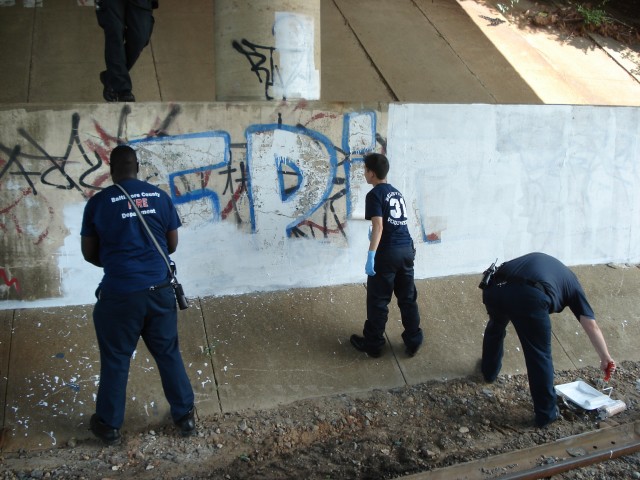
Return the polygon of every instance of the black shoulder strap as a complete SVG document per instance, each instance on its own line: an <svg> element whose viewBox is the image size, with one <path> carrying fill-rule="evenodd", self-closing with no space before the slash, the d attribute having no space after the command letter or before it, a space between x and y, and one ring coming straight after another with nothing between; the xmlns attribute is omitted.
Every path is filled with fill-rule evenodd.
<svg viewBox="0 0 640 480"><path fill-rule="evenodd" d="M173 281L177 281L175 277L168 258L165 254L143 216L133 200L126 190L119 184L115 182L115 184L124 194L135 211L145 230L147 234L166 263L168 270Z"/></svg>

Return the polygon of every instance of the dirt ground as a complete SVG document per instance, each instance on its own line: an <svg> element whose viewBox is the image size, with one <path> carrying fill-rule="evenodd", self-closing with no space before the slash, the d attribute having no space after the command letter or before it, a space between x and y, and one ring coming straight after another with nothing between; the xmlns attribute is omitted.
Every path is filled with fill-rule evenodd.
<svg viewBox="0 0 640 480"><path fill-rule="evenodd" d="M544 429L535 429L526 376L500 376L494 384L485 384L476 376L441 382L436 381L385 391L379 390L356 396L345 395L305 400L273 409L222 414L198 420L198 436L185 439L177 436L173 426L139 433L125 432L121 446L105 447L96 440L75 441L54 450L3 455L0 472L1 479L110 479L125 478L148 479L387 479L448 466L506 452L522 449L615 424L631 423L640 419L640 362L623 362L612 379L613 397L624 401L629 408L602 423L594 412L569 410L562 404L563 418ZM556 479L640 479L640 452L632 455L552 477ZM567 383L580 378L597 387L603 376L593 366L577 371L557 372L556 383Z"/></svg>

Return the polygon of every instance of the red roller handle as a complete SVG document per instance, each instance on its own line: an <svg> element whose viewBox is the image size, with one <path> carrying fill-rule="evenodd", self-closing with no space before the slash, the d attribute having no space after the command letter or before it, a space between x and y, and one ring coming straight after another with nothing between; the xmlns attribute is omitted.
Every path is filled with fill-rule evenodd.
<svg viewBox="0 0 640 480"><path fill-rule="evenodd" d="M606 367L604 381L607 382L610 380L611 376L611 375L615 369L615 362L611 361L610 361Z"/></svg>

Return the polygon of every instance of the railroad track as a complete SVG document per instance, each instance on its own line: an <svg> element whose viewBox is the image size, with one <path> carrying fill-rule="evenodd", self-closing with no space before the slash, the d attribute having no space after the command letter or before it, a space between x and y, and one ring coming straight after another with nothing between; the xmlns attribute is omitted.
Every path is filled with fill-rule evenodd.
<svg viewBox="0 0 640 480"><path fill-rule="evenodd" d="M402 480L451 480L455 479L472 480L483 480L499 478L501 480L525 480L544 478L570 470L583 467L640 451L640 421L628 424L609 427L596 431L565 438L555 442L439 469L403 477Z"/></svg>

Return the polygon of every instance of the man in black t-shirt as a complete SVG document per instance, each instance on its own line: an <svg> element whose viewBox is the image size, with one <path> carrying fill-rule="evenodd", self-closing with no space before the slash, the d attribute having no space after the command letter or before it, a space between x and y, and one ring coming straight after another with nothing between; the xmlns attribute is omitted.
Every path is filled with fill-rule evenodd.
<svg viewBox="0 0 640 480"><path fill-rule="evenodd" d="M600 369L611 372L615 369L615 363L612 359L601 331L595 320L595 315L575 274L557 259L543 253L531 253L501 264L495 273L488 286L483 289L483 301L490 317L484 333L481 370L486 382L494 382L502 367L503 343L509 321L513 323L524 353L531 395L534 403L535 422L538 427L543 427L558 419L555 390L553 385L554 373L551 350L551 326L549 314L561 312L565 307L569 307L585 331L600 358Z"/></svg>
<svg viewBox="0 0 640 480"><path fill-rule="evenodd" d="M381 356L385 340L384 335L388 314L388 305L395 292L404 330L402 337L408 356L415 356L422 343L423 339L417 302L417 292L414 280L414 270L415 248L407 226L408 222L407 208L402 194L387 182L386 177L389 170L389 162L383 154L371 153L364 157L364 172L367 183L373 185L373 189L367 194L365 204L365 218L372 222L368 255L365 270L367 276L367 315L362 336L352 335L350 339L351 343L357 350L362 351L373 357Z"/></svg>

